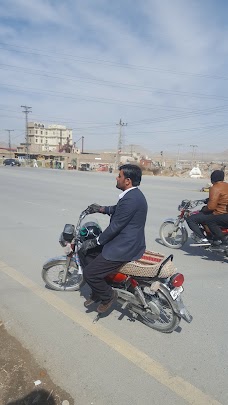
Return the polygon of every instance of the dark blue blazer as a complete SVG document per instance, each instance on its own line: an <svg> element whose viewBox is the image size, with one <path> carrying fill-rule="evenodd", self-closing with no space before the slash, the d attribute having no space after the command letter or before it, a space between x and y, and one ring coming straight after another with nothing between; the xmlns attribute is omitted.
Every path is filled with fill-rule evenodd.
<svg viewBox="0 0 228 405"><path fill-rule="evenodd" d="M113 261L130 261L139 259L143 254L146 248L144 231L147 213L147 202L142 192L137 187L127 192L118 202L116 206L105 207L105 213L111 215L110 225L99 235L99 243L103 246L102 255L105 259Z"/></svg>

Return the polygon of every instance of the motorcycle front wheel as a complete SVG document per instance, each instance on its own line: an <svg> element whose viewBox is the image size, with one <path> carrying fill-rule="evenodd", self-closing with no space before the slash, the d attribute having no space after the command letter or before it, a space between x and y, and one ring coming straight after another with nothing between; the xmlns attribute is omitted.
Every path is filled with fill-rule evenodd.
<svg viewBox="0 0 228 405"><path fill-rule="evenodd" d="M60 291L75 291L79 289L83 282L83 275L78 273L78 269L77 265L75 261L71 260L69 267L67 271L67 276L66 281L67 282L63 283L63 276L66 270L67 259L63 260L50 261L50 264L46 264L42 271L42 277L44 281L49 288L53 290Z"/></svg>
<svg viewBox="0 0 228 405"><path fill-rule="evenodd" d="M174 331L180 323L180 319L177 315L173 310L172 306L166 297L162 292L158 290L154 296L153 294L152 302L154 302L159 309L160 313L159 317L154 318L153 314L150 314L150 312L145 312L145 315L140 315L140 320L147 326L163 333L170 333ZM148 305L150 306L150 302L151 298L146 296L145 297Z"/></svg>
<svg viewBox="0 0 228 405"><path fill-rule="evenodd" d="M160 228L159 235L160 233L160 238L164 244L164 245L173 249L178 249L182 247L188 239L188 235L187 231L184 227L180 227L180 226L176 227L174 222L168 221L162 224Z"/></svg>

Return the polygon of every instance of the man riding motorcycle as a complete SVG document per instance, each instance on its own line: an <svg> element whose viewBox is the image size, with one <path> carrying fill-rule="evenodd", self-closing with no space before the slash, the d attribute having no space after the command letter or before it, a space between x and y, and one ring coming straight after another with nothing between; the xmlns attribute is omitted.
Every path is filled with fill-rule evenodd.
<svg viewBox="0 0 228 405"><path fill-rule="evenodd" d="M211 175L211 180L212 186L209 190L209 199L205 200L207 203L207 205L203 207L200 213L191 215L187 219L188 225L197 237L196 244L200 246L209 246L210 243L203 233L198 224L207 225L213 236L216 244L220 243L221 247L223 246L227 246L228 244L227 236L223 234L220 227L228 227L228 183L224 182L224 172L221 170L215 170Z"/></svg>
<svg viewBox="0 0 228 405"><path fill-rule="evenodd" d="M142 173L139 166L128 164L120 166L116 187L123 191L119 196L119 201L115 206L107 207L102 207L96 204L92 204L89 208L91 213L100 212L111 216L110 225L97 237L84 241L79 251L80 259L83 265L83 272L85 280L92 290L91 297L83 303L87 307L94 302L102 301L97 309L98 313L102 313L108 310L116 299L115 291L106 283L105 277L110 274L117 273L119 269L124 263L139 259L143 254L146 248L144 231L147 213L147 203L143 193L137 188L140 185ZM90 262L86 261L87 251L93 253L96 257ZM98 255L94 252L98 249Z"/></svg>

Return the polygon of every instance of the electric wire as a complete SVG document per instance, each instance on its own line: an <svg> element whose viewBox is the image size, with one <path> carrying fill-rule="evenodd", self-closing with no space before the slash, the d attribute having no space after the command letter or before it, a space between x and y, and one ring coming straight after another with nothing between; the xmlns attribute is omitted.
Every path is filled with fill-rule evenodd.
<svg viewBox="0 0 228 405"><path fill-rule="evenodd" d="M73 60L80 61L86 63L106 64L108 65L130 69L153 71L163 73L169 73L182 76L193 76L201 78L207 78L219 80L228 80L228 77L223 75L213 75L197 73L181 71L177 71L173 69L166 69L159 67L152 67L137 65L120 63L118 62L110 61L103 59L93 58L95 59L80 56L76 56L71 54L60 53L48 50L46 54L42 50L28 47L24 46L20 46L16 44L11 44L3 42L0 42L1 45L3 45L0 49L7 51L12 52L12 50L5 47L7 46L13 48L18 48L13 52L25 53L31 55L41 55L47 57L49 57L66 60L64 59L67 58ZM19 49L26 49L29 51L23 51Z"/></svg>
<svg viewBox="0 0 228 405"><path fill-rule="evenodd" d="M56 79L63 79L73 81L78 81L91 84L100 85L117 88L122 88L130 90L139 90L147 92L152 93L171 95L181 96L190 98L226 100L228 99L228 97L224 96L214 95L202 93L197 93L167 89L156 88L148 86L143 86L127 83L115 82L104 80L92 78L85 78L81 76L73 76L60 73L54 73L50 71L45 71L18 66L0 63L0 69L9 71L12 69L23 73Z"/></svg>

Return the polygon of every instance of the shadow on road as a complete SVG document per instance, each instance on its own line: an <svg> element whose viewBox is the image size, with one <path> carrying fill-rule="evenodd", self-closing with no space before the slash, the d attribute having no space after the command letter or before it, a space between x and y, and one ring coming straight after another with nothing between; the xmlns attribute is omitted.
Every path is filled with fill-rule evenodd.
<svg viewBox="0 0 228 405"><path fill-rule="evenodd" d="M189 243L187 241L182 248L178 249L174 249L166 247L158 237L156 240L155 238L156 243L163 246L167 249L169 249L169 252L172 251L175 258L175 251L177 250L181 250L186 256L190 256L199 257L203 260L228 263L228 257L224 257L223 254L219 255L219 253L211 252L207 250L202 247L191 247Z"/></svg>
<svg viewBox="0 0 228 405"><path fill-rule="evenodd" d="M125 317L127 317L127 321L135 323L136 319L139 323L140 321L140 317L135 314L131 313L126 307L126 309L122 309L121 305L118 301L113 304L109 310L102 314L100 314L98 319L103 319L109 316L112 311L115 310L119 312L119 315L117 319L120 321ZM85 284L85 285L81 288L80 295L85 297L87 299L89 296L90 290L89 286ZM87 308L86 309L86 313L90 313L95 312L96 316L97 314L96 309L98 304L97 302L92 304ZM179 325L174 332L179 333L181 333L182 329ZM141 323L144 327L148 328L148 326L143 325L142 321ZM95 317L95 322L97 321Z"/></svg>
<svg viewBox="0 0 228 405"><path fill-rule="evenodd" d="M57 404L54 398L51 393L43 389L39 389L41 390L34 390L24 397L13 401L8 402L6 405L28 405L32 404L41 405L57 405Z"/></svg>

